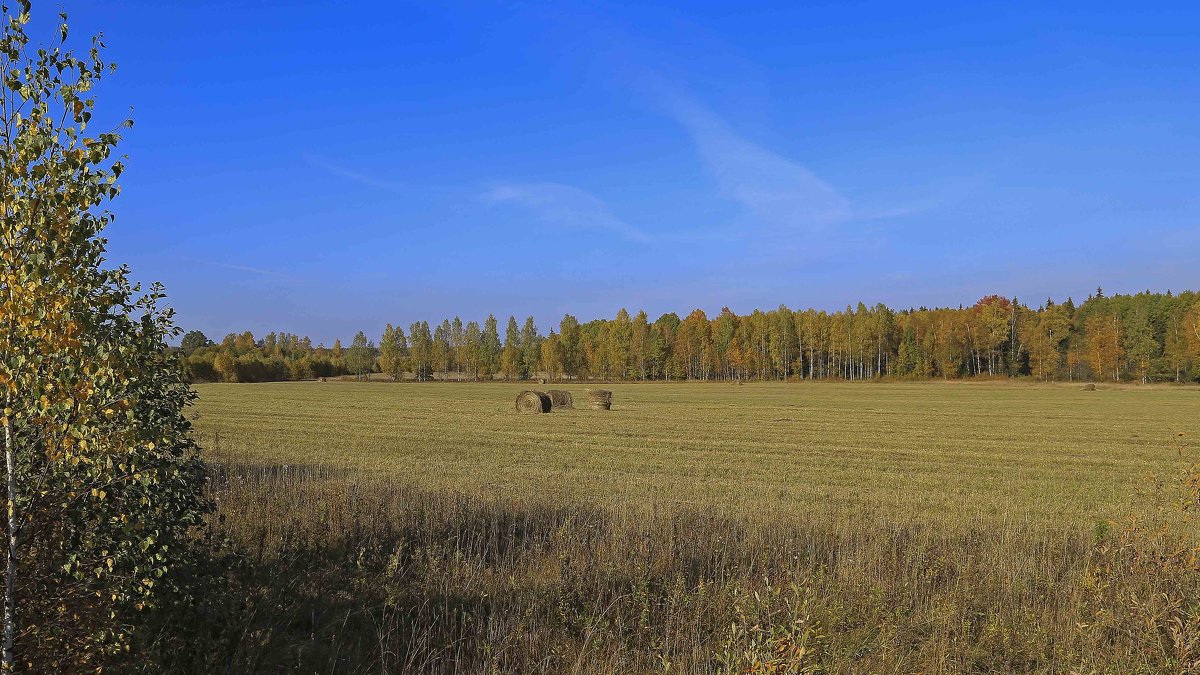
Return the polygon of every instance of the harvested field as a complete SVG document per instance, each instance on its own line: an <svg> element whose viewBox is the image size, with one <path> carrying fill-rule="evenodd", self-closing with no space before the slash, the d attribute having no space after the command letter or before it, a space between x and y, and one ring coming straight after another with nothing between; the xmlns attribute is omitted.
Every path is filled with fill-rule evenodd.
<svg viewBox="0 0 1200 675"><path fill-rule="evenodd" d="M611 411L565 410L525 417L511 411L521 387L504 384L377 384L330 382L200 386L198 434L216 465L221 532L251 565L236 567L230 593L212 598L213 635L241 635L232 655L211 664L181 655L181 671L388 671L392 673L816 673L1166 673L1200 669L1200 580L1188 561L1197 526L1181 512L1180 447L1200 431L1200 392L1193 388L1001 384L674 384L612 387L620 405ZM1152 472L1164 480L1162 493L1145 478Z"/></svg>
<svg viewBox="0 0 1200 675"><path fill-rule="evenodd" d="M1174 432L1200 435L1200 393L1193 388L1129 387L1083 392L1078 385L900 384L750 384L740 388L700 384L611 386L622 405L609 415L587 410L526 418L511 413L520 385L420 384L378 385L332 382L200 386L198 433L207 446L219 432L222 452L247 462L327 465L365 470L374 476L410 479L428 487L624 504L679 503L795 513L863 508L906 516L1005 519L1086 526L1122 513L1141 475L1169 467L1175 458L1169 447Z"/></svg>
<svg viewBox="0 0 1200 675"><path fill-rule="evenodd" d="M1200 392L1189 388L1044 386L965 383L878 384L612 385L620 406L608 411L580 409L526 416L512 413L517 384L367 384L201 385L197 434L221 470L216 485L226 535L256 562L239 583L272 603L243 613L234 633L266 636L243 666L409 672L653 672L742 672L783 653L830 672L1174 672L1195 657L1200 580L1127 524L1130 513L1165 515L1186 542L1195 528L1158 507L1146 476L1172 477L1180 465L1176 444L1200 433ZM1177 646L1170 635L1176 625L1185 627Z"/></svg>

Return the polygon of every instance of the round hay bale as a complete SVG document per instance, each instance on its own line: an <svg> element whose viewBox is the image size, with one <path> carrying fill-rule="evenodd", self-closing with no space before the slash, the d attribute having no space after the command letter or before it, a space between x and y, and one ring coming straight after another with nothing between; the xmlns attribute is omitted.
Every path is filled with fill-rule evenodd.
<svg viewBox="0 0 1200 675"><path fill-rule="evenodd" d="M552 407L550 397L545 393L538 391L527 390L520 393L516 400L516 408L517 412L525 414L532 414L549 413Z"/></svg>
<svg viewBox="0 0 1200 675"><path fill-rule="evenodd" d="M547 383L546 379L542 378L540 379L539 380L539 384L544 385Z"/></svg>
<svg viewBox="0 0 1200 675"><path fill-rule="evenodd" d="M610 410L612 402L612 392L608 390L592 389L588 389L587 394L589 408L596 410Z"/></svg>
<svg viewBox="0 0 1200 675"><path fill-rule="evenodd" d="M1096 385L1092 383L1087 383L1083 388L1084 391L1096 391Z"/></svg>
<svg viewBox="0 0 1200 675"><path fill-rule="evenodd" d="M573 408L573 398L571 392L564 390L549 390L545 393L550 397L552 408Z"/></svg>

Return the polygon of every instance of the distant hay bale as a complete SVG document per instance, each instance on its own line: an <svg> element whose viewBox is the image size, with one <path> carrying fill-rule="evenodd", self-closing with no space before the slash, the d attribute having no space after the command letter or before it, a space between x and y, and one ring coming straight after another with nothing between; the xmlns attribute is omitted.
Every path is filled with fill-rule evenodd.
<svg viewBox="0 0 1200 675"><path fill-rule="evenodd" d="M1096 385L1092 383L1087 383L1083 388L1084 391L1095 391L1096 389Z"/></svg>
<svg viewBox="0 0 1200 675"><path fill-rule="evenodd" d="M527 390L520 393L516 400L516 409L519 413L530 414L549 413L552 407L551 400L548 394L538 391Z"/></svg>
<svg viewBox="0 0 1200 675"><path fill-rule="evenodd" d="M612 392L608 390L592 389L588 389L587 394L589 408L596 410L610 410L612 402Z"/></svg>
<svg viewBox="0 0 1200 675"><path fill-rule="evenodd" d="M564 390L549 390L545 393L550 397L552 408L573 408L573 398L571 392Z"/></svg>
<svg viewBox="0 0 1200 675"><path fill-rule="evenodd" d="M547 382L545 378L541 378L540 380L539 378L539 384L545 385Z"/></svg>

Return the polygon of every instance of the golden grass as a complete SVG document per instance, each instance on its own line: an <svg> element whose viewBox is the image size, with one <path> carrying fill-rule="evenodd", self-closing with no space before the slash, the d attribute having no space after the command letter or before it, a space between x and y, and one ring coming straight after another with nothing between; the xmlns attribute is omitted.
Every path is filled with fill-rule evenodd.
<svg viewBox="0 0 1200 675"><path fill-rule="evenodd" d="M197 432L203 444L234 460L262 464L317 464L359 470L433 489L652 508L699 507L738 513L810 515L815 511L854 512L892 518L964 522L987 520L1088 526L1127 513L1129 497L1147 472L1161 472L1174 460L1168 446L1175 432L1200 435L1200 391L1165 387L1110 387L1087 393L1078 385L1015 386L955 383L877 384L684 384L614 385L613 411L559 410L544 416L520 416L511 407L520 385L329 383L199 385Z"/></svg>
<svg viewBox="0 0 1200 675"><path fill-rule="evenodd" d="M511 408L519 384L282 383L199 386L197 432L213 464L218 533L232 554L218 590L204 590L202 607L162 629L194 636L191 650L169 652L167 668L178 672L679 673L1200 672L1200 567L1195 566L1196 519L1177 507L1200 478L1200 464L1182 473L1178 447L1198 433L1200 392L1187 388L1036 386L1005 383L656 385L615 385L612 411L569 410L525 417ZM1161 490L1143 490L1149 472L1162 476Z"/></svg>

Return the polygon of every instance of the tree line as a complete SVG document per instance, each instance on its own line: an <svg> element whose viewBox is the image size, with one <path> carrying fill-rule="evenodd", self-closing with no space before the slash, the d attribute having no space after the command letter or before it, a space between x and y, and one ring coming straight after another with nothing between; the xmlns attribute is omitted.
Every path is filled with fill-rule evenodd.
<svg viewBox="0 0 1200 675"><path fill-rule="evenodd" d="M494 314L482 322L445 319L438 325L419 320L405 328L388 324L376 342L360 331L346 348L339 339L330 348L291 333L270 333L258 339L249 332L227 335L218 345L196 330L186 334L181 347L188 376L193 381L254 382L382 373L395 380L588 379L619 380L745 380L923 378L953 378L1027 376L1043 380L1190 381L1200 380L1200 294L1189 292L1106 296L1100 288L1081 303L1047 301L1036 307L992 294L968 307L894 310L882 304L849 306L841 311L775 309L739 315L725 308L713 318L698 308L684 317L669 312L652 321L643 310L632 316L623 308L612 318L581 323L569 313L544 336L531 316L522 323L510 316L502 333Z"/></svg>

